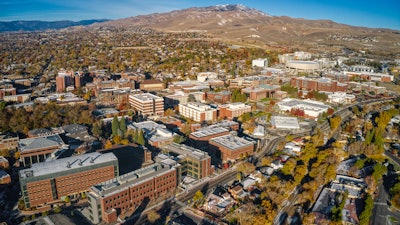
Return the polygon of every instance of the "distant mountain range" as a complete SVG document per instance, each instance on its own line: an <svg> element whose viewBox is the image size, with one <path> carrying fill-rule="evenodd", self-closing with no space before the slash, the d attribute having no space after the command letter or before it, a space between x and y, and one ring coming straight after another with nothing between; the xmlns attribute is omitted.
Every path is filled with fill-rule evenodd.
<svg viewBox="0 0 400 225"><path fill-rule="evenodd" d="M299 18L293 18L285 16L272 16L256 9L252 9L242 5L218 5L207 7L197 7L163 13L158 13L147 15L138 16L96 24L90 26L103 26L122 27L137 26L146 27L165 32L201 32L208 35L211 39L229 42L233 44L266 48L287 48L307 50L311 51L315 50L319 52L324 51L331 52L346 48L376 52L382 54L400 53L400 31L391 29L358 27L341 24L328 20L310 20Z"/></svg>
<svg viewBox="0 0 400 225"><path fill-rule="evenodd" d="M143 27L165 32L200 32L206 34L209 41L221 41L241 46L284 49L324 52L333 52L345 49L359 50L381 54L400 54L400 31L382 28L375 28L359 27L341 24L328 20L310 20L285 16L271 16L259 10L240 5L232 5L228 4L206 7L197 7L163 13L157 13L114 20L90 20L77 22L67 21L48 22L30 21L0 22L0 31L16 31L23 30L27 31L64 28L72 26L87 25L87 29L103 27L128 29L138 27Z"/></svg>
<svg viewBox="0 0 400 225"><path fill-rule="evenodd" d="M108 21L110 20L104 19L94 19L92 20L84 20L76 22L67 20L59 21L53 21L49 22L45 21L9 21L11 22L0 21L0 32L5 32L26 31L41 31L51 29L61 29L74 26L85 26L90 25L95 23L99 23Z"/></svg>

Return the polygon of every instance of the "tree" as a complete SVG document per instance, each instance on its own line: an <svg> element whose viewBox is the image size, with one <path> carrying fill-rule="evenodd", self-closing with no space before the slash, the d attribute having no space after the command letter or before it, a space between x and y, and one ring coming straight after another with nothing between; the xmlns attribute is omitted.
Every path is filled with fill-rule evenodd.
<svg viewBox="0 0 400 225"><path fill-rule="evenodd" d="M173 138L173 142L179 144L180 144L186 140L185 137L179 135L175 135Z"/></svg>
<svg viewBox="0 0 400 225"><path fill-rule="evenodd" d="M119 125L119 121L117 116L115 115L112 121L112 136L114 136L118 135Z"/></svg>
<svg viewBox="0 0 400 225"><path fill-rule="evenodd" d="M127 129L127 127L126 122L124 117L122 117L120 122L119 125L119 129L121 132L121 136L124 137L126 133Z"/></svg>
<svg viewBox="0 0 400 225"><path fill-rule="evenodd" d="M164 113L164 116L171 116L175 115L175 111L172 109L171 108L167 109Z"/></svg>
<svg viewBox="0 0 400 225"><path fill-rule="evenodd" d="M111 149L113 145L112 144L110 140L107 140L105 144L105 147L103 148L107 149Z"/></svg>
<svg viewBox="0 0 400 225"><path fill-rule="evenodd" d="M145 145L145 141L143 132L141 129L138 134L137 144L138 143L140 145Z"/></svg>
<svg viewBox="0 0 400 225"><path fill-rule="evenodd" d="M191 102L196 102L196 99L193 94L189 94L188 96L188 100L186 101Z"/></svg>
<svg viewBox="0 0 400 225"><path fill-rule="evenodd" d="M148 218L149 222L154 223L159 219L160 219L160 215L154 210L151 210L147 215L147 220Z"/></svg>
<svg viewBox="0 0 400 225"><path fill-rule="evenodd" d="M379 181L382 177L387 171L387 167L383 165L380 163L376 163L373 168L374 172L372 174L373 178L375 179L376 183L379 183Z"/></svg>
<svg viewBox="0 0 400 225"><path fill-rule="evenodd" d="M92 133L95 137L100 138L102 135L102 126L97 122L93 124L92 129L92 131L91 129Z"/></svg>
<svg viewBox="0 0 400 225"><path fill-rule="evenodd" d="M199 190L198 190L193 197L193 201L196 207L198 207L203 204L204 200L205 200L204 197L203 193Z"/></svg>
<svg viewBox="0 0 400 225"><path fill-rule="evenodd" d="M361 214L359 218L360 225L368 225L371 217L372 215L372 213L374 202L371 196L372 195L367 194L365 200L365 204L364 209Z"/></svg>
<svg viewBox="0 0 400 225"><path fill-rule="evenodd" d="M240 89L235 89L232 91L231 100L232 103L237 102L244 102L248 99L247 98L246 94L242 93L241 93Z"/></svg>
<svg viewBox="0 0 400 225"><path fill-rule="evenodd" d="M341 117L339 116L336 116L332 117L329 121L331 129L334 130L339 127L339 126L341 122Z"/></svg>

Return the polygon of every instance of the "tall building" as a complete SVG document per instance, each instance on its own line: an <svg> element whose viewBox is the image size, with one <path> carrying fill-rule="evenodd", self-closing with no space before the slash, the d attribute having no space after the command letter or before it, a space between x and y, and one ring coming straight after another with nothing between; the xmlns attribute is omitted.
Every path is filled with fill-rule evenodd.
<svg viewBox="0 0 400 225"><path fill-rule="evenodd" d="M56 91L59 92L64 92L68 86L74 86L74 81L75 83L74 76L74 72L72 71L68 71L62 70L60 71L59 71L57 76L56 79Z"/></svg>
<svg viewBox="0 0 400 225"><path fill-rule="evenodd" d="M142 94L138 94L130 95L129 98L129 102L133 108L137 110L139 114L146 116L163 116L164 112L164 102L163 98L157 96L149 93L144 93Z"/></svg>
<svg viewBox="0 0 400 225"><path fill-rule="evenodd" d="M193 102L190 102L186 104L179 104L179 113L183 116L191 119L197 122L210 121L216 120L217 118L217 109L213 108L210 106L205 104Z"/></svg>
<svg viewBox="0 0 400 225"><path fill-rule="evenodd" d="M118 216L124 217L125 214L132 213L139 208L145 208L150 201L157 201L157 199L164 199L173 196L179 180L178 176L179 164L172 160L168 159L164 161L141 169L139 169L91 187L88 195L89 205L89 218L92 223L97 224L101 222L109 223L117 221Z"/></svg>
<svg viewBox="0 0 400 225"><path fill-rule="evenodd" d="M22 196L26 208L37 207L43 206L58 202L62 200L66 197L73 196L88 191L90 187L96 184L113 178L118 176L118 161L113 153L102 154L95 152L51 161L33 164L31 168L20 170L19 175Z"/></svg>

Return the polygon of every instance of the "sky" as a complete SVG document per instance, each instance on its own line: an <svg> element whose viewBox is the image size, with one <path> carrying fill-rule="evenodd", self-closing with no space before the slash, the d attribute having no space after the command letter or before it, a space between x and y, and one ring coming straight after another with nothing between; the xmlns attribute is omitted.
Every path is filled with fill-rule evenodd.
<svg viewBox="0 0 400 225"><path fill-rule="evenodd" d="M357 26L361 26L375 28L388 28L400 30L400 4L399 0L365 0L363 1L357 0L277 0L273 1L269 0L224 1L212 0L0 0L0 21L27 20L41 20L45 21L66 20L71 20L75 21L89 19L116 19L161 12L165 12L193 7L201 7L222 4L241 4L251 8L255 8L273 16L289 16L294 18L317 19L328 19L340 23Z"/></svg>

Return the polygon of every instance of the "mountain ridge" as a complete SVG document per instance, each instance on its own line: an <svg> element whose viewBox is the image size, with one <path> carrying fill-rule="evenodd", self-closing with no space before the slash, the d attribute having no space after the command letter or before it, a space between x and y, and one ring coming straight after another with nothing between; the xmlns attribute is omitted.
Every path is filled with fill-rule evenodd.
<svg viewBox="0 0 400 225"><path fill-rule="evenodd" d="M108 19L91 19L89 20L72 21L68 20L51 21L31 20L27 20L5 21L0 21L0 32L6 32L29 31L41 31L45 30L54 29L54 30L66 28L74 26L85 26L90 25L95 23L99 23L109 21Z"/></svg>

